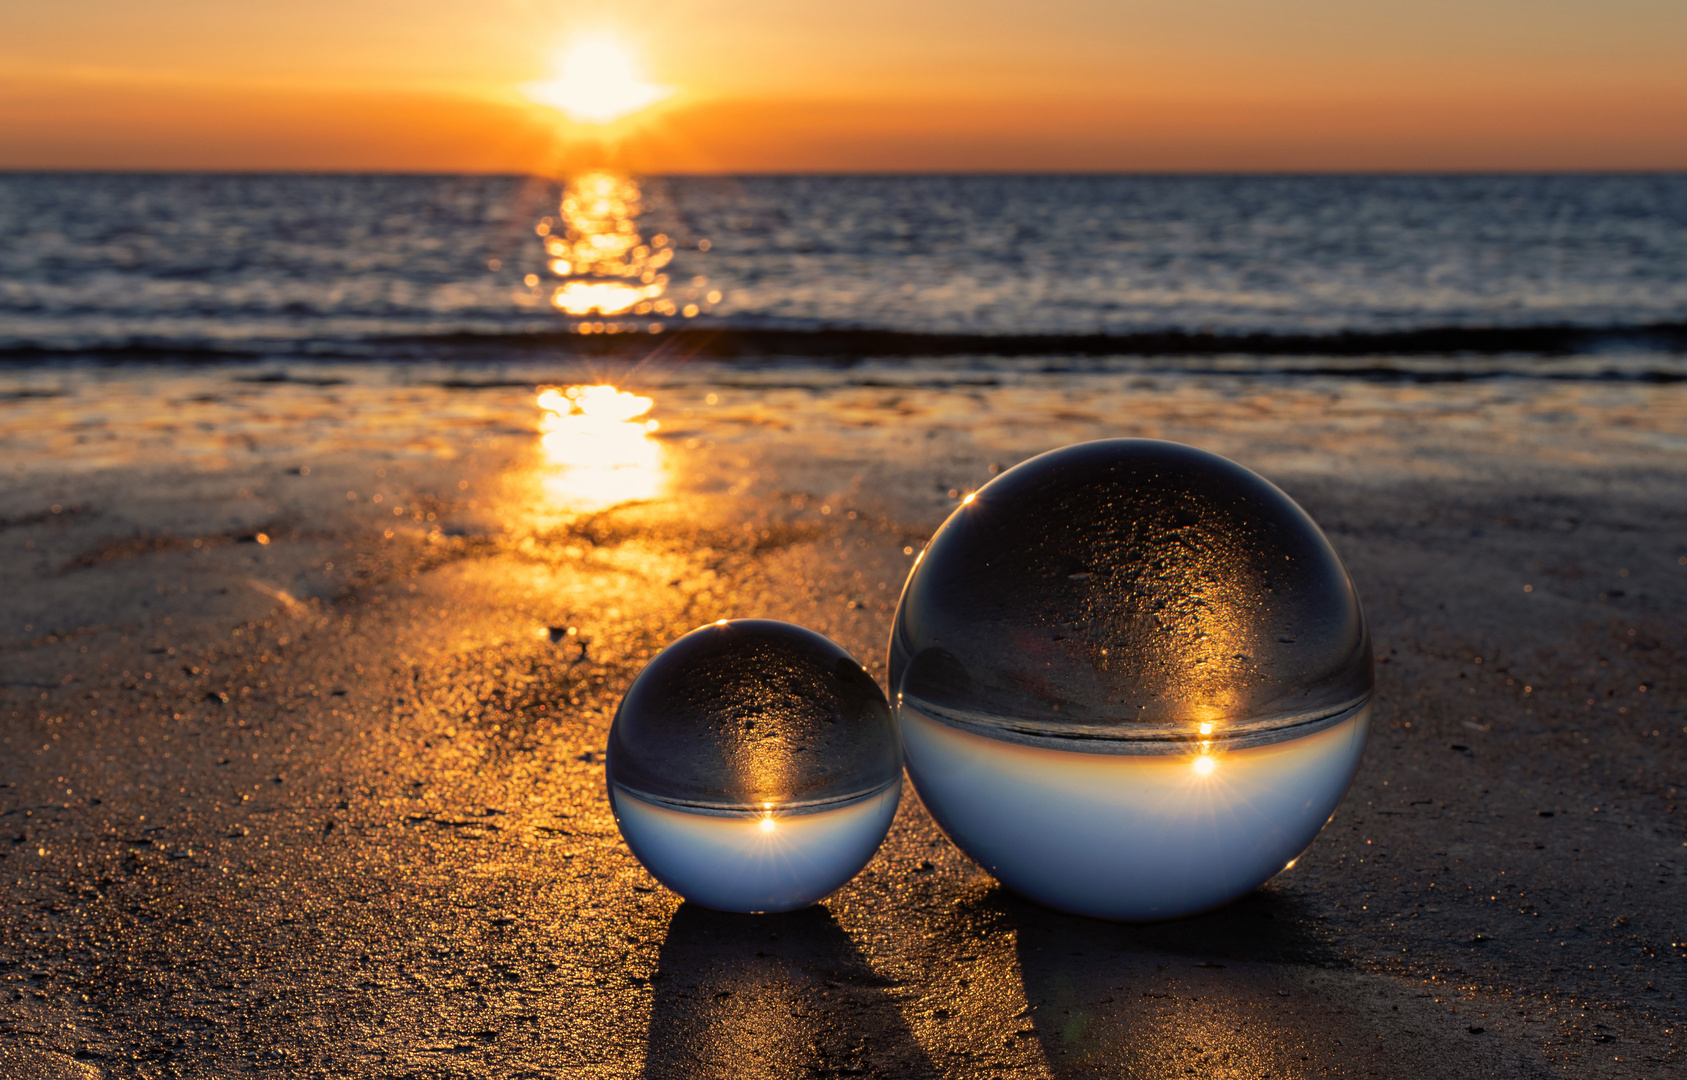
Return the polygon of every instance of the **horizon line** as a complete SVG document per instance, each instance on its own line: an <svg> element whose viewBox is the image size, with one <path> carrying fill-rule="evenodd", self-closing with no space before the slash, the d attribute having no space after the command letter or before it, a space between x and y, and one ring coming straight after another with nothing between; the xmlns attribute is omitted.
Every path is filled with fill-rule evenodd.
<svg viewBox="0 0 1687 1080"><path fill-rule="evenodd" d="M593 172L615 172L643 177L702 179L828 177L880 178L953 177L1007 178L1110 177L1166 178L1187 177L1404 177L1687 176L1687 166L1486 168L1274 168L1046 169L789 169L644 171L597 167L566 173L478 170L351 168L252 168L230 167L176 168L104 166L0 166L0 176L36 175L259 176L308 176L475 177L521 179L550 179Z"/></svg>

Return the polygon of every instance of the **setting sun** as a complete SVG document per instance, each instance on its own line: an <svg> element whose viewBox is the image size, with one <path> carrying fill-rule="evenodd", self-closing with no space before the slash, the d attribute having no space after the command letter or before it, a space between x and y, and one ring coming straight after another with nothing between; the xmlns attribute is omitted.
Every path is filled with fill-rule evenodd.
<svg viewBox="0 0 1687 1080"><path fill-rule="evenodd" d="M561 59L555 79L527 84L522 89L529 99L559 110L576 122L606 124L644 108L669 96L672 88L650 84L640 79L631 59L620 46L602 39L580 42Z"/></svg>

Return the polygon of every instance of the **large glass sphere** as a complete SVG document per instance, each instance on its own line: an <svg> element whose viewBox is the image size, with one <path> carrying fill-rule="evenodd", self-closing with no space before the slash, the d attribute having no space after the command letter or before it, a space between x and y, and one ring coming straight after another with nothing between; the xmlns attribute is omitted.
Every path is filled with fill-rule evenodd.
<svg viewBox="0 0 1687 1080"><path fill-rule="evenodd" d="M636 677L617 710L609 735L606 768L610 800L620 832L635 855L659 881L691 902L726 911L775 912L811 905L849 881L878 850L900 798L901 755L895 726L881 688L853 657L822 635L791 624L768 620L739 620L704 626L671 643Z"/></svg>
<svg viewBox="0 0 1687 1080"><path fill-rule="evenodd" d="M909 776L934 819L956 844L1011 889L1054 908L1111 919L1152 920L1194 913L1236 899L1282 870L1308 846L1332 814L1357 769L1367 729L1373 681L1369 635L1357 595L1336 553L1312 519L1276 486L1231 461L1187 446L1152 440L1104 440L1047 452L1001 474L964 502L934 535L905 584L892 632L888 667Z"/></svg>

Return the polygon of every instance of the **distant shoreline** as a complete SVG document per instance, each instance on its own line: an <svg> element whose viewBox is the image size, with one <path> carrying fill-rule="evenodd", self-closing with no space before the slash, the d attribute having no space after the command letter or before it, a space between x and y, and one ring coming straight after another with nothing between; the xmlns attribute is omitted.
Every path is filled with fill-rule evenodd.
<svg viewBox="0 0 1687 1080"><path fill-rule="evenodd" d="M644 172L630 169L625 174L648 180L683 179L708 180L766 179L881 179L956 178L1007 179L1017 178L1240 179L1344 178L1373 179L1576 177L1605 178L1687 176L1687 166L1643 167L1602 168L1341 169L1193 169L1185 170L1057 169L1047 170L940 169L900 171L781 170L706 172ZM586 168L567 173L512 172L506 171L378 169L192 168L67 167L27 166L0 166L0 176L30 176L241 177L331 178L364 177L435 179L458 178L559 181L573 174L608 170Z"/></svg>

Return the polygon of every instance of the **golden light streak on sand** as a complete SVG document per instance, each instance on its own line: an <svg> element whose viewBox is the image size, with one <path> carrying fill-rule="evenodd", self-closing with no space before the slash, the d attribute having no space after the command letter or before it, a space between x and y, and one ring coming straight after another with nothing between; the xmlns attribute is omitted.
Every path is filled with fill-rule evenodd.
<svg viewBox="0 0 1687 1080"><path fill-rule="evenodd" d="M304 604L285 590L265 583L255 578L249 577L244 580L253 589L280 602L285 610L290 614L296 614L305 609Z"/></svg>

